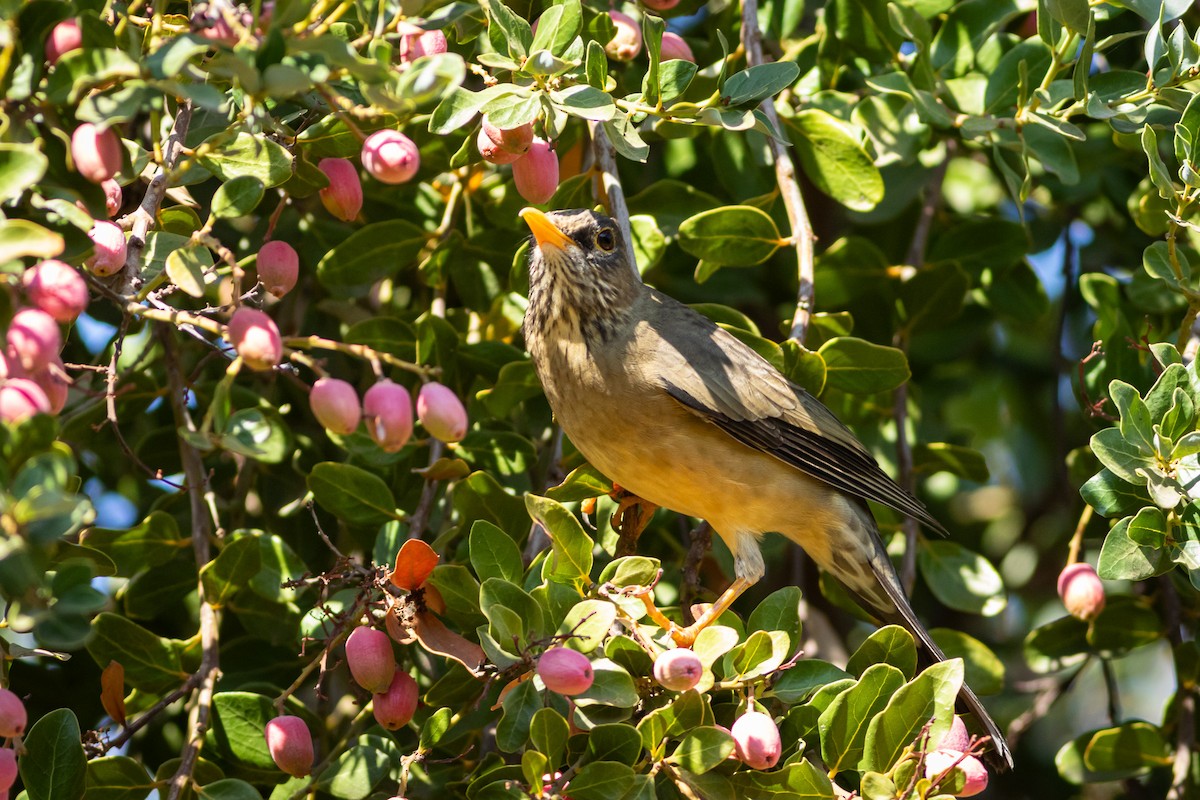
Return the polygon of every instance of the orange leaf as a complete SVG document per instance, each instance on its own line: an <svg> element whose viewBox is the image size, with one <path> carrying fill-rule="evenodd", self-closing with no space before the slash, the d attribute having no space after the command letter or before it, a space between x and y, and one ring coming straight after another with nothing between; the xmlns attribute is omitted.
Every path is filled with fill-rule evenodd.
<svg viewBox="0 0 1200 800"><path fill-rule="evenodd" d="M425 607L439 615L446 613L446 605L442 596L435 586L431 585L423 586Z"/></svg>
<svg viewBox="0 0 1200 800"><path fill-rule="evenodd" d="M417 589L425 582L440 559L427 543L419 539L410 539L401 546L396 559L396 566L390 577L391 582L399 588L409 591Z"/></svg>
<svg viewBox="0 0 1200 800"><path fill-rule="evenodd" d="M479 667L486 662L486 655L481 647L445 627L443 623L427 611L418 613L413 620L411 631L423 648L430 652L451 658L461 663L477 677L483 677Z"/></svg>
<svg viewBox="0 0 1200 800"><path fill-rule="evenodd" d="M101 700L103 708L114 721L123 726L125 725L126 717L124 683L124 668L118 661L110 661L109 665L102 671L101 680Z"/></svg>

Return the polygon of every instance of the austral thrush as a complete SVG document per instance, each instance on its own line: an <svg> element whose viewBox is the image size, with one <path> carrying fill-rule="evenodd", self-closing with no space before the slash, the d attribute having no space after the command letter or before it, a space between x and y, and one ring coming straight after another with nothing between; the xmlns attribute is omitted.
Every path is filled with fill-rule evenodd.
<svg viewBox="0 0 1200 800"><path fill-rule="evenodd" d="M526 344L557 420L580 452L611 480L648 502L709 522L731 550L735 566L735 582L692 627L672 630L678 644L687 645L765 573L758 539L766 532L778 532L797 544L879 618L907 628L937 661L945 658L911 608L883 544L867 501L878 502L945 533L921 503L893 482L859 441L826 407L731 334L697 312L640 282L627 260L622 234L612 219L584 209L546 214L528 207L520 213L532 231L536 246L531 249L529 306L523 323ZM964 684L959 698L983 724L1001 758L1012 765L1004 737L973 692Z"/></svg>

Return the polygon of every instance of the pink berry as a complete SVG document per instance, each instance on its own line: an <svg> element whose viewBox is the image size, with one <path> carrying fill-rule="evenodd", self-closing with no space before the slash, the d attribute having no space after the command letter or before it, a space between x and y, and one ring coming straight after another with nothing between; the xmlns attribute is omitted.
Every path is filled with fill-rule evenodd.
<svg viewBox="0 0 1200 800"><path fill-rule="evenodd" d="M39 263L26 270L22 279L27 297L33 304L59 322L69 323L75 320L86 308L89 298L86 282L74 268L59 260L50 259Z"/></svg>
<svg viewBox="0 0 1200 800"><path fill-rule="evenodd" d="M662 61L673 60L683 60L695 63L696 59L690 47L682 37L672 32L665 32L662 38L660 56Z"/></svg>
<svg viewBox="0 0 1200 800"><path fill-rule="evenodd" d="M657 11L667 11L677 6L680 0L641 0L643 4L648 8Z"/></svg>
<svg viewBox="0 0 1200 800"><path fill-rule="evenodd" d="M518 193L528 202L535 204L545 203L552 198L559 185L559 165L558 158L550 143L539 138L535 138L528 152L513 164L513 176Z"/></svg>
<svg viewBox="0 0 1200 800"><path fill-rule="evenodd" d="M369 627L361 626L352 631L345 644L348 665L351 673L356 682L365 689L375 694L388 691L396 671L396 665L393 654L390 637L382 631Z"/></svg>
<svg viewBox="0 0 1200 800"><path fill-rule="evenodd" d="M9 378L0 384L0 422L15 424L37 414L48 414L51 410L51 404L45 393L34 381L24 378ZM4 709L4 703L0 702L0 736L19 735L2 733L6 715ZM25 714L22 705L21 714Z"/></svg>
<svg viewBox="0 0 1200 800"><path fill-rule="evenodd" d="M269 751L277 767L284 772L294 777L303 777L310 774L314 757L314 750L311 735L305 723L300 717L284 715L271 720L266 724L264 733Z"/></svg>
<svg viewBox="0 0 1200 800"><path fill-rule="evenodd" d="M72 18L60 22L53 27L46 41L44 50L47 64L53 66L64 54L82 48L82 35L78 19Z"/></svg>
<svg viewBox="0 0 1200 800"><path fill-rule="evenodd" d="M111 178L101 181L100 185L105 194L106 207L106 212L109 218L115 217L118 214L123 203L123 192L121 186L114 179Z"/></svg>
<svg viewBox="0 0 1200 800"><path fill-rule="evenodd" d="M577 651L564 647L555 647L545 651L538 659L536 670L547 689L565 696L577 695L587 691L593 685L594 675L591 664L587 657Z"/></svg>
<svg viewBox="0 0 1200 800"><path fill-rule="evenodd" d="M9 689L0 689L0 737L8 738L23 735L27 722L27 713L21 698Z"/></svg>
<svg viewBox="0 0 1200 800"><path fill-rule="evenodd" d="M416 403L417 416L428 433L435 438L448 443L460 441L466 435L468 427L467 413L460 400L450 389L439 383L429 382L421 387Z"/></svg>
<svg viewBox="0 0 1200 800"><path fill-rule="evenodd" d="M277 240L265 243L260 249L257 256L257 270L259 279L270 294L278 298L283 296L293 289L297 282L299 266L298 254L291 245L283 241Z"/></svg>
<svg viewBox="0 0 1200 800"><path fill-rule="evenodd" d="M363 399L363 414L366 420L369 435L386 452L396 452L403 448L411 436L413 427L412 401L409 392L404 387L385 378L371 386L365 393Z"/></svg>
<svg viewBox="0 0 1200 800"><path fill-rule="evenodd" d="M363 205L363 193L358 171L349 160L342 158L324 158L318 164L318 168L329 178L329 185L320 190L320 197L326 209L334 216L345 221L353 221L358 215Z"/></svg>
<svg viewBox="0 0 1200 800"><path fill-rule="evenodd" d="M741 761L752 768L763 770L773 767L779 760L782 749L780 733L773 719L769 715L759 712L751 711L744 714L735 721L731 729L735 744L735 752Z"/></svg>
<svg viewBox="0 0 1200 800"><path fill-rule="evenodd" d="M352 385L345 381L333 378L320 378L314 385L309 397L310 407L317 420L326 429L340 435L347 435L354 432L362 418L362 410L357 393Z"/></svg>
<svg viewBox="0 0 1200 800"><path fill-rule="evenodd" d="M970 748L971 737L967 729L965 724L959 716L955 716L953 720L951 729L948 731L941 741L940 748L964 752Z"/></svg>
<svg viewBox="0 0 1200 800"><path fill-rule="evenodd" d="M83 123L73 131L71 139L71 155L77 172L93 183L99 183L114 176L121 169L122 151L119 139L111 129L102 130L92 123Z"/></svg>
<svg viewBox="0 0 1200 800"><path fill-rule="evenodd" d="M639 25L636 21L627 15L616 11L610 11L609 15L616 29L616 32L613 39L605 45L605 51L610 58L619 61L630 61L640 53L642 45L642 37Z"/></svg>
<svg viewBox="0 0 1200 800"><path fill-rule="evenodd" d="M67 400L69 385L61 358L57 356L48 365L29 374L29 378L42 389L49 401L49 414L58 414L65 406Z"/></svg>
<svg viewBox="0 0 1200 800"><path fill-rule="evenodd" d="M96 276L103 277L114 275L124 267L127 251L127 243L124 233L119 226L111 221L96 221L88 235L93 243L93 255L84 262Z"/></svg>
<svg viewBox="0 0 1200 800"><path fill-rule="evenodd" d="M416 144L404 134L389 128L372 133L364 142L361 153L361 160L366 171L381 182L389 184L401 184L410 181L416 174L420 165L420 156Z"/></svg>
<svg viewBox="0 0 1200 800"><path fill-rule="evenodd" d="M696 686L703 674L703 665L700 659L690 648L675 648L661 653L656 659L653 669L654 678L666 689L680 692L689 690Z"/></svg>
<svg viewBox="0 0 1200 800"><path fill-rule="evenodd" d="M480 130L477 137L477 149L484 160L490 163L500 165L512 164L518 160L521 156L506 150L486 135L485 131Z"/></svg>
<svg viewBox="0 0 1200 800"><path fill-rule="evenodd" d="M280 333L274 321L265 312L242 305L233 314L228 324L227 336L247 366L256 370L270 370L278 364L282 357L282 346Z"/></svg>
<svg viewBox="0 0 1200 800"><path fill-rule="evenodd" d="M1104 587L1095 570L1089 563L1076 563L1067 566L1060 574L1057 584L1058 593L1069 613L1073 616L1086 621L1093 620L1104 609L1106 600Z"/></svg>
<svg viewBox="0 0 1200 800"><path fill-rule="evenodd" d="M62 346L61 334L56 320L44 311L34 308L24 308L17 312L11 320L7 333L7 354L19 364L25 371L35 371L47 366L57 355Z"/></svg>
<svg viewBox="0 0 1200 800"><path fill-rule="evenodd" d="M534 136L532 125L528 123L511 129L502 129L495 127L485 115L482 121L482 132L488 139L506 151L519 156L527 153L532 144Z"/></svg>
<svg viewBox="0 0 1200 800"><path fill-rule="evenodd" d="M419 696L419 689L414 679L407 673L401 670L396 670L388 687L385 692L373 694L373 713L378 723L387 730L398 730L410 722L417 708Z"/></svg>
<svg viewBox="0 0 1200 800"><path fill-rule="evenodd" d="M932 780L953 767L962 772L965 780L963 789L955 794L959 797L970 797L981 793L988 785L988 774L982 763L974 756L963 757L962 751L941 748L926 755L925 763L925 774L928 779Z"/></svg>
<svg viewBox="0 0 1200 800"><path fill-rule="evenodd" d="M423 56L433 55L448 52L447 40L443 32L439 30L424 30L410 23L401 23L399 30L402 35L399 50L400 59L404 63L409 63Z"/></svg>
<svg viewBox="0 0 1200 800"><path fill-rule="evenodd" d="M6 792L12 787L16 780L18 773L18 766L15 751L11 749L4 749L0 751L0 791Z"/></svg>

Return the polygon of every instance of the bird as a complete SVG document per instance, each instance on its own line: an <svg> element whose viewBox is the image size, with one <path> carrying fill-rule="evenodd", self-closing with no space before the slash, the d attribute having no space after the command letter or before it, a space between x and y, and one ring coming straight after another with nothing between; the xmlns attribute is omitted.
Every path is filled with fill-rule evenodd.
<svg viewBox="0 0 1200 800"><path fill-rule="evenodd" d="M730 333L690 307L643 283L630 262L621 227L608 216L586 209L543 212L530 206L519 213L532 232L529 261L529 300L523 324L524 342L558 424L583 456L617 485L652 504L707 521L732 552L734 582L691 627L671 630L677 645L686 646L766 572L758 540L773 531L796 543L879 619L905 627L936 662L946 659L912 609L879 534L868 500L890 507L944 534L946 530L916 499L894 482L853 434L823 404ZM958 698L981 722L1002 764L1013 762L1002 732L965 682Z"/></svg>

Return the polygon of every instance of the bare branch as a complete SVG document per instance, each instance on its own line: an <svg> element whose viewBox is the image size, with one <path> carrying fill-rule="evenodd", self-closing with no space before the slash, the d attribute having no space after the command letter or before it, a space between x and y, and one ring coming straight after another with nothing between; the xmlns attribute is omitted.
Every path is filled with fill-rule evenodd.
<svg viewBox="0 0 1200 800"><path fill-rule="evenodd" d="M640 278L632 243L632 233L628 209L619 177L615 150L607 135L601 122L593 121L589 123L595 168L599 171L600 190L598 194L608 210L610 216L616 220L623 236L626 251L625 255L635 277Z"/></svg>

